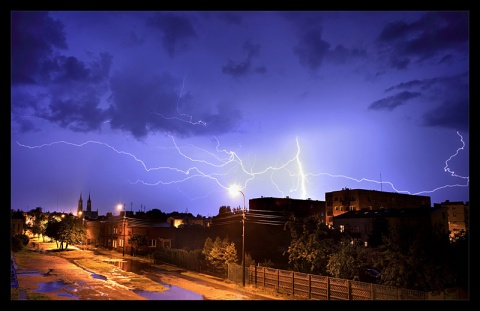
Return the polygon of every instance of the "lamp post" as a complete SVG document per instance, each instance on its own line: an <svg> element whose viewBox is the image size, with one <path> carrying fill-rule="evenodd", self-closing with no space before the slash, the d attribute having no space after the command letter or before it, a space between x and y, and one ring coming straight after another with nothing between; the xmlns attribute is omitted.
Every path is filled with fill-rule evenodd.
<svg viewBox="0 0 480 311"><path fill-rule="evenodd" d="M241 193L243 197L244 205L243 203L242 218L242 282L244 288L245 286L245 236L245 222L246 214L245 216L246 208L245 194L237 187L233 186L229 188L232 194L233 192L231 191L237 191Z"/></svg>
<svg viewBox="0 0 480 311"><path fill-rule="evenodd" d="M246 266L245 259L245 197L244 193L240 190L238 190L242 195L244 200L244 204L242 214L242 282L244 288L245 286L245 264Z"/></svg>
<svg viewBox="0 0 480 311"><path fill-rule="evenodd" d="M122 256L124 256L125 252L125 222L126 220L125 204L123 204L123 208L124 212L123 217L123 243L122 252ZM117 207L119 210L120 212L122 209L122 205L120 204L118 204Z"/></svg>

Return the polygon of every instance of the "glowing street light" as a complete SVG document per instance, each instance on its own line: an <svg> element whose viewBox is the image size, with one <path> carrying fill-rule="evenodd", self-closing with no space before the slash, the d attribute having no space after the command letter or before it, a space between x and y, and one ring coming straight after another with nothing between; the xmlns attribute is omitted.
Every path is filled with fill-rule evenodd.
<svg viewBox="0 0 480 311"><path fill-rule="evenodd" d="M123 206L124 213L123 216L123 241L122 256L124 256L125 252L125 221L126 223L125 214L126 214L125 209L125 204L118 204L117 207L118 210L121 211Z"/></svg>
<svg viewBox="0 0 480 311"><path fill-rule="evenodd" d="M245 210L246 212L245 203L245 197L244 193L240 190L240 187L236 185L232 185L229 189L230 195L234 196L239 192L242 194L244 202L242 213L242 281L244 287L245 285Z"/></svg>

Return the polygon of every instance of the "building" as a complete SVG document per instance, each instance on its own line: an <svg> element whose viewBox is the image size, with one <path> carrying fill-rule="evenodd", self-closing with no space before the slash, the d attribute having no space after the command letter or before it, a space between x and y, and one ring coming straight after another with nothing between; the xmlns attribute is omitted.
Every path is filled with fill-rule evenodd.
<svg viewBox="0 0 480 311"><path fill-rule="evenodd" d="M109 249L113 249L117 251L132 255L147 252L159 248L169 249L175 246L175 232L176 228L165 222L135 218L132 212L128 212L124 215L107 217L94 220L86 221L87 240L86 242L87 246L103 247ZM130 242L130 238L135 234L145 237L147 245L139 247Z"/></svg>
<svg viewBox="0 0 480 311"><path fill-rule="evenodd" d="M439 204L434 204L434 207L438 205L447 209L448 219L448 229L450 233L450 238L453 239L457 235L462 233L468 232L469 226L469 202L466 203L462 202L451 202L448 200Z"/></svg>
<svg viewBox="0 0 480 311"><path fill-rule="evenodd" d="M366 242L366 245L370 245L374 246L381 241L381 236L395 230L404 230L413 231L428 228L440 234L444 234L448 233L448 218L446 208L441 206L437 206L432 208L425 207L413 208L395 208L372 210L354 210L345 212L333 218L333 226L343 232L348 231L351 233L358 234L359 239Z"/></svg>
<svg viewBox="0 0 480 311"><path fill-rule="evenodd" d="M92 211L92 204L90 196L90 193L87 202L87 208L84 212L83 207L83 203L82 194L81 192L80 197L78 202L77 211L77 215L78 217L82 217L85 219L97 219L98 217L98 210L96 211Z"/></svg>
<svg viewBox="0 0 480 311"><path fill-rule="evenodd" d="M206 228L211 226L212 222L212 218L210 217L189 217L188 215L184 215L186 216L168 217L167 222L172 226L177 228L181 227L194 226L202 227Z"/></svg>
<svg viewBox="0 0 480 311"><path fill-rule="evenodd" d="M321 201L309 199L293 199L288 196L284 198L264 197L259 198L249 199L249 210L246 217L250 214L257 219L266 221L277 220L275 219L287 221L290 215L292 215L301 218L316 214L322 217L322 222L326 221L325 201Z"/></svg>
<svg viewBox="0 0 480 311"><path fill-rule="evenodd" d="M424 196L387 192L372 190L343 188L342 190L329 192L325 192L326 210L326 220L328 225L333 225L333 218L338 216L348 211L357 211L368 210L372 211L384 209L401 208L399 209L426 207L431 207L431 200L429 196Z"/></svg>

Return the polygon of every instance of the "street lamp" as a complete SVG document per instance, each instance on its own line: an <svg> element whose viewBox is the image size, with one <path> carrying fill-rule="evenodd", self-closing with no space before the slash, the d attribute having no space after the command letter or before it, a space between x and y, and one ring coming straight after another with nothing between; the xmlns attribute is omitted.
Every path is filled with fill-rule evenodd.
<svg viewBox="0 0 480 311"><path fill-rule="evenodd" d="M126 219L125 218L126 214L125 209L125 204L123 204L123 208L124 212L123 217L123 241L122 256L124 256L125 252L125 223ZM118 203L117 208L120 212L122 209L122 205Z"/></svg>
<svg viewBox="0 0 480 311"><path fill-rule="evenodd" d="M242 213L242 283L245 288L245 215L246 217L245 212L246 211L245 204L245 197L244 193L240 190L238 186L234 186L230 187L230 192L231 194L235 194L235 190L241 193L243 197L244 203Z"/></svg>

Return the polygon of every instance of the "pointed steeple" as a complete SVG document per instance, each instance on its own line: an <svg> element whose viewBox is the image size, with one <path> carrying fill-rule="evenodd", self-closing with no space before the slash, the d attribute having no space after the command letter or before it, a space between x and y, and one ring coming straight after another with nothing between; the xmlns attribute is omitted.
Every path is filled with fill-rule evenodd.
<svg viewBox="0 0 480 311"><path fill-rule="evenodd" d="M87 212L90 216L91 210L91 205L90 192L89 195L87 202Z"/></svg>
<svg viewBox="0 0 480 311"><path fill-rule="evenodd" d="M78 203L77 211L77 215L80 214L81 211L83 214L83 204L82 193L81 191L80 196Z"/></svg>

